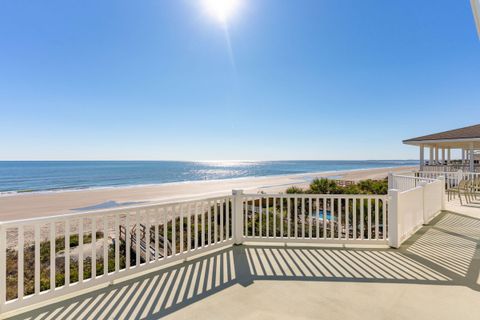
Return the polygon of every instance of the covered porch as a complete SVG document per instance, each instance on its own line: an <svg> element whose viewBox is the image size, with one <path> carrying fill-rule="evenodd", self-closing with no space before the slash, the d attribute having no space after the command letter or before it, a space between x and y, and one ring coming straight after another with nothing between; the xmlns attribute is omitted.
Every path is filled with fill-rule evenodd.
<svg viewBox="0 0 480 320"><path fill-rule="evenodd" d="M480 172L480 125L476 125L447 131L409 139L403 141L404 144L418 146L419 148L420 171L436 171L449 172L461 170L471 172Z"/></svg>

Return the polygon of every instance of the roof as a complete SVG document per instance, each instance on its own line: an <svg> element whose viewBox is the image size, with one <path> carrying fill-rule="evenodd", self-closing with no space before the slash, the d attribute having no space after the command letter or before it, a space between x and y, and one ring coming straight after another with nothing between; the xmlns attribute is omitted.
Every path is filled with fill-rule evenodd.
<svg viewBox="0 0 480 320"><path fill-rule="evenodd" d="M480 124L471 126L452 130L418 137L409 139L403 141L404 143L415 142L427 141L446 140L470 139L480 139Z"/></svg>

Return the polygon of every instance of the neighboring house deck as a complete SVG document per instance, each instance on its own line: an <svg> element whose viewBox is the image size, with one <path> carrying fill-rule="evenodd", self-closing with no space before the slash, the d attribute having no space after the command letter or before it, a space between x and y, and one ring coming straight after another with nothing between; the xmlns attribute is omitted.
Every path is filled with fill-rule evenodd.
<svg viewBox="0 0 480 320"><path fill-rule="evenodd" d="M480 207L463 207L450 202L448 209L437 216L431 224L422 228L398 249L328 247L234 246L129 280L124 281L29 312L12 319L156 319L162 317L176 319L349 319L480 319Z"/></svg>

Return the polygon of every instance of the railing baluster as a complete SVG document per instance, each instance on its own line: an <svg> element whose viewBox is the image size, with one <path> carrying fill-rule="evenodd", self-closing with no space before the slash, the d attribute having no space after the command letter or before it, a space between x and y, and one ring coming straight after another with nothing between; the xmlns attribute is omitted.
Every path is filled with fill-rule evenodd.
<svg viewBox="0 0 480 320"><path fill-rule="evenodd" d="M155 250L154 257L156 263L159 259L159 225L160 221L159 216L159 211L160 210L156 209L154 211L154 230L155 234L154 239Z"/></svg>
<svg viewBox="0 0 480 320"><path fill-rule="evenodd" d="M283 238L284 236L284 224L283 226L284 220L284 200L282 195L280 198L280 237Z"/></svg>
<svg viewBox="0 0 480 320"><path fill-rule="evenodd" d="M141 237L140 233L141 225L140 227L141 219L141 211L139 210L135 212L136 225L135 234L135 241L136 261L136 267L140 266L140 258L141 260L140 251L141 250L140 247Z"/></svg>
<svg viewBox="0 0 480 320"><path fill-rule="evenodd" d="M320 221L319 217L320 209L320 198L316 198L316 207L315 211L316 229L316 238L319 239L320 235L319 226L320 228Z"/></svg>
<svg viewBox="0 0 480 320"><path fill-rule="evenodd" d="M375 239L379 239L379 201L377 197L375 200Z"/></svg>
<svg viewBox="0 0 480 320"><path fill-rule="evenodd" d="M228 198L225 202L225 211L226 209L225 216L226 217L225 226L226 235L225 239L228 240L230 239L230 198ZM242 207L243 209L243 204ZM240 214L239 212L238 214ZM241 214L243 214L242 212Z"/></svg>
<svg viewBox="0 0 480 320"><path fill-rule="evenodd" d="M312 238L312 233L313 229L312 224L312 198L309 198L309 211L308 209L309 215L308 213L309 217L309 237Z"/></svg>
<svg viewBox="0 0 480 320"><path fill-rule="evenodd" d="M290 195L287 199L287 235L288 233L287 237L290 238L291 238L291 199Z"/></svg>
<svg viewBox="0 0 480 320"><path fill-rule="evenodd" d="M214 231L213 244L216 244L218 240L219 235L218 228L218 203L216 199L215 201L213 201L214 206L213 209L213 214L214 218L213 221L214 227Z"/></svg>
<svg viewBox="0 0 480 320"><path fill-rule="evenodd" d="M361 216L360 225L360 229L361 233L360 235L360 239L363 240L365 235L364 222L365 218L364 213L364 208L365 200L364 198L360 198L360 218Z"/></svg>
<svg viewBox="0 0 480 320"><path fill-rule="evenodd" d="M23 225L19 225L17 229L18 237L18 248L17 271L18 272L17 279L17 296L19 300L23 300L24 292L24 237L24 230Z"/></svg>
<svg viewBox="0 0 480 320"><path fill-rule="evenodd" d="M132 247L131 240L131 236L132 236L130 224L130 212L126 212L125 221L125 235L126 241L125 239L126 245L126 270L130 269L131 265L131 245Z"/></svg>
<svg viewBox="0 0 480 320"><path fill-rule="evenodd" d="M114 229L115 235L115 271L118 272L120 271L120 214L118 213L116 214L115 215L115 231Z"/></svg>
<svg viewBox="0 0 480 320"><path fill-rule="evenodd" d="M276 216L277 211L276 204L276 197L273 197L272 200L272 204L273 210L272 214L273 218L273 238L277 238L276 226L277 214Z"/></svg>
<svg viewBox="0 0 480 320"><path fill-rule="evenodd" d="M337 201L337 207L338 217L337 221L338 221L337 225L338 231L338 239L341 239L342 237L342 203L341 198L338 198Z"/></svg>
<svg viewBox="0 0 480 320"><path fill-rule="evenodd" d="M259 202L259 237L262 237L262 223L263 207L263 200L261 196L260 195Z"/></svg>
<svg viewBox="0 0 480 320"><path fill-rule="evenodd" d="M347 198L345 198L345 239L347 239L347 241L350 237L350 217L349 219L350 214L349 209L349 204L350 200L347 196Z"/></svg>
<svg viewBox="0 0 480 320"><path fill-rule="evenodd" d="M84 273L83 275L84 269L84 257L83 253L84 249L84 241L83 236L84 232L83 231L84 227L84 223L83 218L79 218L78 238L78 249L79 253L78 268L78 283L82 283L84 278Z"/></svg>
<svg viewBox="0 0 480 320"><path fill-rule="evenodd" d="M39 294L40 292L40 224L36 222L35 227L35 274L34 278L35 284L35 294ZM66 281L65 284L66 286Z"/></svg>
<svg viewBox="0 0 480 320"><path fill-rule="evenodd" d="M386 199L382 199L382 212L383 210L382 219L382 238L385 240L387 236L387 204L385 200Z"/></svg>
<svg viewBox="0 0 480 320"><path fill-rule="evenodd" d="M55 290L56 284L55 282L56 278L56 255L55 236L56 238L55 222L50 223L50 289L51 291Z"/></svg>
<svg viewBox="0 0 480 320"><path fill-rule="evenodd" d="M255 198L252 198L252 237L253 237L257 236L255 234L255 224L256 220L255 213L256 209L255 211L255 202L256 202Z"/></svg>
<svg viewBox="0 0 480 320"><path fill-rule="evenodd" d="M194 239L194 245L195 249L198 249L198 216L199 214L198 205L199 204L195 203L194 208L195 212L194 210L194 234L195 232ZM202 230L203 232L203 227Z"/></svg>
<svg viewBox="0 0 480 320"><path fill-rule="evenodd" d="M220 236L219 241L222 242L223 242L224 238L224 210L225 200L221 200L219 201L220 203Z"/></svg>
<svg viewBox="0 0 480 320"><path fill-rule="evenodd" d="M172 238L171 242L172 248L172 256L175 256L176 254L177 241L176 238L176 208L177 207L173 206L171 208L171 212L172 230Z"/></svg>
<svg viewBox="0 0 480 320"><path fill-rule="evenodd" d="M327 235L327 200L325 196L323 199L323 210L322 214L323 228L323 239L326 239ZM330 219L331 221L331 217L330 215Z"/></svg>
<svg viewBox="0 0 480 320"><path fill-rule="evenodd" d="M331 231L330 238L333 239L334 239L335 235L335 200L336 199L332 198L330 200L331 209L330 222ZM338 219L337 222L338 224Z"/></svg>
<svg viewBox="0 0 480 320"><path fill-rule="evenodd" d="M147 209L145 213L145 221L146 219L145 226L145 264L149 264L150 262L150 257L151 253L150 250L151 240L150 231L151 225L150 221L151 217L150 210Z"/></svg>
<svg viewBox="0 0 480 320"><path fill-rule="evenodd" d="M109 234L108 225L108 216L105 215L103 218L103 228L104 232L103 237L103 250L104 276L108 276L108 232ZM126 248L128 257L129 258L129 253L130 249L129 244L128 230L127 228L126 234L127 242L127 246ZM127 260L128 266L129 264L129 260L128 258Z"/></svg>
<svg viewBox="0 0 480 320"><path fill-rule="evenodd" d="M164 252L163 259L166 259L168 256L168 242L169 244L168 235L168 231L167 233L168 227L168 219L167 214L168 216L168 210L167 208L163 208L162 210L163 216L163 242Z"/></svg>
<svg viewBox="0 0 480 320"><path fill-rule="evenodd" d="M302 197L301 202L301 217L302 231L301 229L302 234L302 238L305 238L305 224L306 220L305 213L305 199L306 198Z"/></svg>
<svg viewBox="0 0 480 320"><path fill-rule="evenodd" d="M66 219L65 222L64 240L65 244L65 285L67 288L70 284L70 220Z"/></svg>
<svg viewBox="0 0 480 320"><path fill-rule="evenodd" d="M201 212L202 230L201 239L202 243L201 246L204 247L205 245L205 210L205 204L206 203L202 202L200 208Z"/></svg>
<svg viewBox="0 0 480 320"><path fill-rule="evenodd" d="M96 223L96 216L93 216L91 226L92 224L91 244L91 278L92 280L96 278L96 228L97 230Z"/></svg>
<svg viewBox="0 0 480 320"><path fill-rule="evenodd" d="M372 221L371 217L372 213L371 199L368 199L368 207L367 211L368 219L368 239L370 240L372 237L371 233L372 225L371 226Z"/></svg>
<svg viewBox="0 0 480 320"><path fill-rule="evenodd" d="M357 239L357 199L355 198L352 199L353 203L353 209L352 207L353 215L353 234L353 238L354 240Z"/></svg>
<svg viewBox="0 0 480 320"><path fill-rule="evenodd" d="M269 201L270 201L268 197L265 197L265 214L266 218L265 221L266 226L265 230L266 232L265 236L268 238L270 234L269 231L270 231L269 224L269 220L268 216L270 215L269 207L270 203Z"/></svg>
<svg viewBox="0 0 480 320"><path fill-rule="evenodd" d="M192 243L191 234L191 216L192 206L193 205L189 204L185 207L187 207L187 250L188 252L191 251L191 241Z"/></svg>
<svg viewBox="0 0 480 320"><path fill-rule="evenodd" d="M296 196L294 199L294 237L295 239L298 238L298 199Z"/></svg>
<svg viewBox="0 0 480 320"><path fill-rule="evenodd" d="M184 210L185 206L181 205L179 207L179 220L180 238L180 253L183 253L184 251Z"/></svg>
<svg viewBox="0 0 480 320"><path fill-rule="evenodd" d="M208 234L207 232L208 238L208 244L211 245L212 243L212 206L210 200L208 203Z"/></svg>
<svg viewBox="0 0 480 320"><path fill-rule="evenodd" d="M248 205L248 199L249 198L245 197L244 206L244 233L245 237L247 237L249 236L248 231L248 210L249 212ZM234 218L232 214L232 216L232 225ZM232 229L233 231L233 228Z"/></svg>

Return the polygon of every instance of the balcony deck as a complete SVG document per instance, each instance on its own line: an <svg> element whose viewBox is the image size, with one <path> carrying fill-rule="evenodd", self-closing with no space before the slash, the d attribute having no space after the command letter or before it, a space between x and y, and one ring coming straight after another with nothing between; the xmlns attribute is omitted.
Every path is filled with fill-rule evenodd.
<svg viewBox="0 0 480 320"><path fill-rule="evenodd" d="M293 318L402 319L413 318L452 319L480 319L480 206L462 207L451 201L446 211L437 216L431 224L422 228L397 250L380 248L364 249L339 247L317 248L313 247L237 246L228 248L87 293L16 316L11 319L156 319L164 317L168 319L288 319Z"/></svg>

